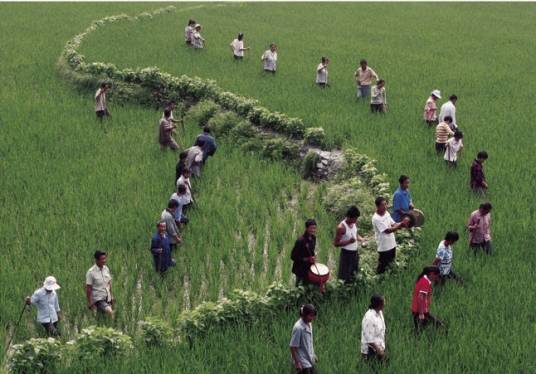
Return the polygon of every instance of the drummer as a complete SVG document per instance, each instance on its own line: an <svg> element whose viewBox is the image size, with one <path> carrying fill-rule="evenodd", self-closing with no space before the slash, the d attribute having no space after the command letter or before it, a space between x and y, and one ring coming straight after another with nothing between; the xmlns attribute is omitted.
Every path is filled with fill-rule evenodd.
<svg viewBox="0 0 536 374"><path fill-rule="evenodd" d="M401 175L399 179L399 188L394 192L393 199L393 212L392 217L395 222L401 222L402 216L408 213L409 211L414 209L412 198L411 194L409 190L410 178L405 175Z"/></svg>
<svg viewBox="0 0 536 374"><path fill-rule="evenodd" d="M317 224L314 219L308 219L305 223L305 231L303 235L296 240L294 247L291 253L291 258L293 262L292 272L296 275L296 287L302 285L306 285L310 283L307 277L310 266L315 262L315 253Z"/></svg>
<svg viewBox="0 0 536 374"><path fill-rule="evenodd" d="M359 242L364 243L365 239L358 234L357 221L360 215L359 209L355 206L351 206L346 213L346 218L337 226L336 235L334 241L334 245L341 248L339 264L338 278L344 281L346 284L351 283L355 280L355 273L359 271L359 261L358 246Z"/></svg>

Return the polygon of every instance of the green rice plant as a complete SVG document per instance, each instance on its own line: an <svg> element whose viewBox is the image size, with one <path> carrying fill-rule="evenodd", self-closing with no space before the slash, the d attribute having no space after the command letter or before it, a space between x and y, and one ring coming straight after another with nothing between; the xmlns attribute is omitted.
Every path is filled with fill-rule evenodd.
<svg viewBox="0 0 536 374"><path fill-rule="evenodd" d="M7 368L10 373L52 373L59 369L59 363L63 355L63 348L61 342L53 338L33 338L22 343L12 346L7 359Z"/></svg>
<svg viewBox="0 0 536 374"><path fill-rule="evenodd" d="M121 332L109 327L103 327L91 326L82 330L82 331L72 343L75 348L76 354L80 360L88 362L104 358L109 358L113 356L124 355L134 348L131 337Z"/></svg>
<svg viewBox="0 0 536 374"><path fill-rule="evenodd" d="M208 124L209 120L216 115L220 108L216 103L210 100L199 101L198 105L193 106L188 112L186 117L199 125L199 127L203 127Z"/></svg>

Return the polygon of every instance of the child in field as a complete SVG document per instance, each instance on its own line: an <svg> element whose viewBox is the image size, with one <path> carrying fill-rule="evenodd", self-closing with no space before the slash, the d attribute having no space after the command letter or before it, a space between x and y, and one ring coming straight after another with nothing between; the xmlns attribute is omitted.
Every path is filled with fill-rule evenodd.
<svg viewBox="0 0 536 374"><path fill-rule="evenodd" d="M386 329L383 312L385 303L385 299L382 295L376 294L371 297L371 301L368 309L362 320L361 343L361 349L362 357L366 360L376 359L382 362L385 358L385 331Z"/></svg>
<svg viewBox="0 0 536 374"><path fill-rule="evenodd" d="M194 31L194 28L196 24L196 21L192 19L191 18L188 22L187 26L185 28L184 34L185 42L187 45L191 45L192 43L192 39Z"/></svg>
<svg viewBox="0 0 536 374"><path fill-rule="evenodd" d="M329 63L329 59L326 57L322 57L320 63L317 67L316 72L316 84L320 86L322 88L326 88L324 87L328 86L328 70L327 68Z"/></svg>
<svg viewBox="0 0 536 374"><path fill-rule="evenodd" d="M202 27L200 24L196 24L194 28L194 31L191 38L192 46L197 49L201 49L204 48L204 45L206 41L200 34Z"/></svg>
<svg viewBox="0 0 536 374"><path fill-rule="evenodd" d="M444 240L440 242L436 252L436 257L433 262L433 266L438 266L440 271L440 277L442 285L447 279L458 279L457 275L456 275L452 269L453 251L452 253L453 246L459 239L458 233L449 231L446 235Z"/></svg>
<svg viewBox="0 0 536 374"><path fill-rule="evenodd" d="M435 137L436 135L435 147L436 153L438 156L446 150L446 143L448 142L449 136L454 135L454 131L451 129L452 119L450 116L446 116L436 127Z"/></svg>
<svg viewBox="0 0 536 374"><path fill-rule="evenodd" d="M462 140L463 138L463 134L461 130L456 130L453 137L448 140L446 144L446 150L444 156L446 162L449 167L454 168L457 166L458 153L463 149L463 144Z"/></svg>
<svg viewBox="0 0 536 374"><path fill-rule="evenodd" d="M483 166L484 162L488 159L488 154L484 151L480 151L477 155L476 159L473 162L470 172L470 187L474 192L482 194L486 192L488 188L488 185L484 173Z"/></svg>
<svg viewBox="0 0 536 374"><path fill-rule="evenodd" d="M374 70L368 66L367 60L363 59L360 62L360 67L356 71L354 75L356 80L357 88L357 99L361 98L365 99L370 95L371 87L372 83L378 80L378 76Z"/></svg>
<svg viewBox="0 0 536 374"><path fill-rule="evenodd" d="M106 116L110 116L110 114L107 108L106 95L106 94L109 89L108 83L102 82L99 88L96 92L95 97L95 104L96 102L95 110L97 118L101 120Z"/></svg>
<svg viewBox="0 0 536 374"><path fill-rule="evenodd" d="M243 33L239 33L236 39L233 40L230 45L235 60L239 60L243 59L244 55L244 51L249 50L249 47L244 47L244 40L243 42L244 35Z"/></svg>
<svg viewBox="0 0 536 374"><path fill-rule="evenodd" d="M271 43L270 48L264 52L262 56L261 55L261 60L263 63L263 67L264 71L270 72L274 74L275 74L277 66L278 55L277 51L277 47L275 43Z"/></svg>
<svg viewBox="0 0 536 374"><path fill-rule="evenodd" d="M183 207L188 207L192 202L192 192L191 183L190 179L191 173L190 169L186 168L182 170L182 174L179 179L178 179L176 184L177 190L178 190L181 185L185 186L186 188Z"/></svg>
<svg viewBox="0 0 536 374"><path fill-rule="evenodd" d="M482 249L488 255L492 254L491 233L491 215L492 205L489 203L484 203L479 206L479 209L471 213L467 227L470 234L470 245L476 256L477 250Z"/></svg>
<svg viewBox="0 0 536 374"><path fill-rule="evenodd" d="M430 314L430 310L432 299L432 283L439 279L440 271L437 266L430 266L424 268L422 272L418 277L414 288L411 308L414 322L415 333L420 333L423 328L430 324L434 325L436 328L444 326L442 321L441 321Z"/></svg>
<svg viewBox="0 0 536 374"><path fill-rule="evenodd" d="M317 312L314 306L310 304L306 304L300 307L300 319L295 324L292 330L291 340L289 345L290 349L292 362L297 373L304 374L314 374L315 370L314 366L318 360L315 354L313 344L313 336L312 323L316 317Z"/></svg>
<svg viewBox="0 0 536 374"><path fill-rule="evenodd" d="M370 105L372 113L385 113L387 104L386 100L385 81L382 79L380 79L375 86L372 86L371 95L371 100Z"/></svg>
<svg viewBox="0 0 536 374"><path fill-rule="evenodd" d="M423 116L426 123L431 127L438 124L438 117L436 101L441 98L441 94L439 90L433 90L430 96L427 100L424 108L424 112Z"/></svg>

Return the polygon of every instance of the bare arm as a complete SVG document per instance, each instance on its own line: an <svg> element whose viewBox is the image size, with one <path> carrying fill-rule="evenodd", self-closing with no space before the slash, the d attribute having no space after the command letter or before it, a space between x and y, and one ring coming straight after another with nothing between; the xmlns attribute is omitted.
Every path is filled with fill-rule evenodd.
<svg viewBox="0 0 536 374"><path fill-rule="evenodd" d="M399 230L407 225L407 222L409 222L409 218L405 217L401 222L393 224L390 228L387 229L383 232L388 234L390 233L393 233Z"/></svg>
<svg viewBox="0 0 536 374"><path fill-rule="evenodd" d="M348 240L343 241L342 238L343 237L346 231L345 227L339 225L337 228L336 235L334 241L334 246L338 247L342 247L355 242L357 238L351 238Z"/></svg>
<svg viewBox="0 0 536 374"><path fill-rule="evenodd" d="M420 292L417 300L417 304L419 316L420 319L424 319L424 314L426 301L426 297L427 297L426 293Z"/></svg>
<svg viewBox="0 0 536 374"><path fill-rule="evenodd" d="M297 348L295 347L290 347L290 350L294 365L297 370L301 370L302 368L301 364L297 356Z"/></svg>
<svg viewBox="0 0 536 374"><path fill-rule="evenodd" d="M90 285L86 285L86 296L89 309L94 307L94 303L92 299L92 286Z"/></svg>

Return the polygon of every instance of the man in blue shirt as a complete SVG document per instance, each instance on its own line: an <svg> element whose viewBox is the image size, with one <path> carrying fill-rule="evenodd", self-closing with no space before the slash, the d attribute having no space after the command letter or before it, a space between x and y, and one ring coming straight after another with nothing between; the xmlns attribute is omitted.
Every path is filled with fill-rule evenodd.
<svg viewBox="0 0 536 374"><path fill-rule="evenodd" d="M402 175L399 179L400 186L395 192L393 196L393 212L392 217L395 222L399 222L402 220L402 216L408 213L409 211L414 209L411 194L409 190L410 179L407 175Z"/></svg>
<svg viewBox="0 0 536 374"><path fill-rule="evenodd" d="M163 220L157 223L157 231L152 238L151 243L151 250L153 257L156 271L163 273L170 267L175 265L175 260L171 256L171 244L169 239L167 235L166 224Z"/></svg>
<svg viewBox="0 0 536 374"><path fill-rule="evenodd" d="M203 153L203 163L205 163L209 156L213 156L215 154L217 147L214 137L210 135L210 130L207 126L203 128L203 133L199 135L196 139L195 145L199 145L202 149ZM200 141L204 142L202 145L198 142Z"/></svg>

